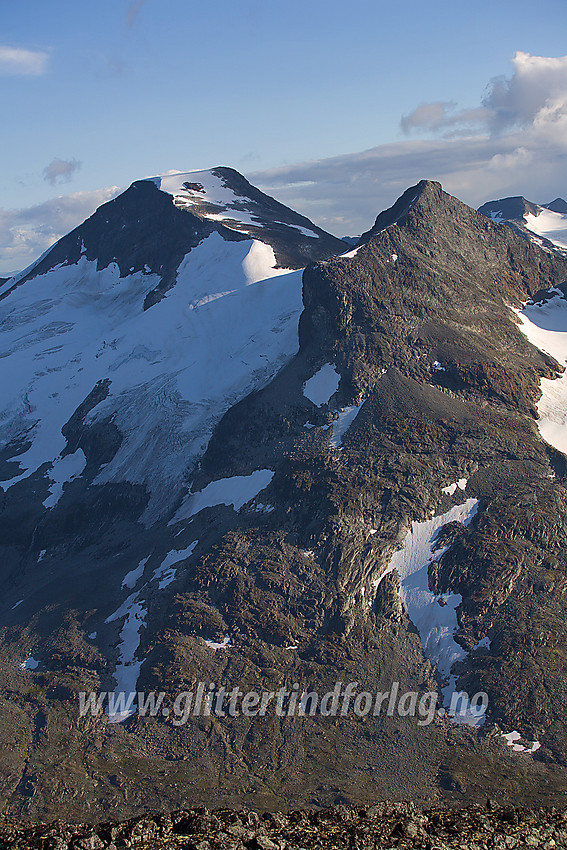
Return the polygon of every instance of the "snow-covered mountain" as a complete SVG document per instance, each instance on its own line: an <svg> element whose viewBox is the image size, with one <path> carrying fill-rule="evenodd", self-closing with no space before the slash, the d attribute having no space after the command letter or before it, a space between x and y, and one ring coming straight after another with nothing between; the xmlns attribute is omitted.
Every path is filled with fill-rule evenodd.
<svg viewBox="0 0 567 850"><path fill-rule="evenodd" d="M231 169L219 168L204 172L178 173L137 183L56 244L36 264L0 287L1 354L4 374L0 416L0 433L4 463L0 484L5 491L34 475L49 488L43 505L53 509L66 484L84 474L94 485L123 482L144 486L150 495L144 519L148 524L165 514L191 479L194 466L205 449L216 422L230 406L268 381L298 351L297 324L302 307L300 266L345 249L341 242L259 191ZM99 457L89 436L109 422L120 436L120 447ZM70 422L81 420L82 435L69 439Z"/></svg>
<svg viewBox="0 0 567 850"><path fill-rule="evenodd" d="M541 205L528 201L520 196L486 202L478 210L496 222L501 223L505 222L515 227L520 234L524 234L541 247L567 252L567 203L560 197L547 204Z"/></svg>

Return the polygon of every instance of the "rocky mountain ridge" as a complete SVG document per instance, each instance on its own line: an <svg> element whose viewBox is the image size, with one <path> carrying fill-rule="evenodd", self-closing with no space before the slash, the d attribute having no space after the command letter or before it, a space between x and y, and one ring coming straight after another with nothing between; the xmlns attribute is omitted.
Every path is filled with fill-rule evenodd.
<svg viewBox="0 0 567 850"><path fill-rule="evenodd" d="M18 357L19 328L33 328L27 339L38 387L55 373L59 402L42 407L40 425L57 409L49 434L64 438L56 456L28 456L37 426L25 418L36 399L14 407L13 428L5 444L0 522L4 566L1 658L4 757L0 781L6 811L25 817L113 817L210 801L261 809L413 797L421 806L434 801L496 799L533 804L565 798L567 745L563 715L567 638L562 611L567 587L563 517L567 508L565 455L540 435L542 386L560 386L564 363L529 342L523 322L544 331L542 315L560 315L564 302L567 262L446 194L429 180L410 188L353 247L300 232L310 226L273 206L262 243L256 195L233 200L240 183L223 169L221 174L167 177L164 193L151 183L141 189L181 227L203 227L171 278L161 265L112 250L104 259L56 245L53 257L4 289L3 307L16 329L9 353ZM424 725L414 713L285 717L271 710L262 716L191 715L182 727L167 715L144 716L134 710L78 717L78 693L163 692L168 705L205 682L256 693L327 692L351 682L362 692L438 693L438 712ZM459 689L489 695L484 723L473 727L445 716L446 701ZM298 264L311 244L320 244L321 257L301 272L283 273L270 232L292 231ZM74 316L54 325L63 303L91 304L106 323L83 361L85 324ZM233 360L246 366L229 403L222 383L214 420L190 417L210 407L215 388ZM61 367L60 346L74 322L83 335ZM120 239L121 216L105 229L103 211L98 245ZM202 394L179 398L186 380L204 370ZM62 415L63 375L76 390ZM66 458L81 451L86 465L65 469ZM165 467L173 470L166 486L150 492ZM44 294L57 289L63 293L45 313ZM235 326L244 332L214 360ZM140 457L151 472L133 475ZM258 352L272 359L259 373ZM213 367L202 370L207 344ZM76 233L66 247L80 248Z"/></svg>

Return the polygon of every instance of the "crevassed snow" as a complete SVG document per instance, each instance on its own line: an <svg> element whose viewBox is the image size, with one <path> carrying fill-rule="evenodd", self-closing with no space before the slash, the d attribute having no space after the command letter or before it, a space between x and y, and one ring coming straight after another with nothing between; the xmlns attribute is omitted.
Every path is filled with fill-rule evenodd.
<svg viewBox="0 0 567 850"><path fill-rule="evenodd" d="M541 236L549 240L559 247L567 248L567 215L542 208L537 217L531 213L524 214L524 218L527 228L537 235Z"/></svg>
<svg viewBox="0 0 567 850"><path fill-rule="evenodd" d="M80 448L73 453L62 458L56 458L48 474L52 482L50 489L50 496L45 499L43 503L44 507L51 508L57 504L63 494L63 488L65 484L72 481L81 475L86 465L86 457Z"/></svg>
<svg viewBox="0 0 567 850"><path fill-rule="evenodd" d="M206 645L215 651L221 649L232 647L232 643L228 634L227 633L221 643L215 642L211 640L205 640Z"/></svg>
<svg viewBox="0 0 567 850"><path fill-rule="evenodd" d="M176 576L176 570L173 566L191 556L199 540L195 540L189 546L182 550L171 550L166 556L160 565L153 573L152 580L159 580L158 589L163 589L173 582Z"/></svg>
<svg viewBox="0 0 567 850"><path fill-rule="evenodd" d="M298 321L302 308L302 272L275 270L272 248L253 241L226 242L214 232L183 259L175 287L149 310L143 311L144 298L159 282L158 276L140 272L121 278L116 264L100 271L83 256L76 265L61 266L23 284L0 303L0 360L2 364L2 400L0 404L0 445L19 439L32 442L30 448L13 459L19 463L20 473L0 484L5 490L61 455L67 443L60 430L99 380L110 379L109 395L86 418L87 425L111 417L124 438L116 455L99 474L94 483L127 481L146 485L151 497L143 520L148 524L163 515L179 496L189 469L204 451L214 427L227 409L253 390L267 383L298 351Z"/></svg>
<svg viewBox="0 0 567 850"><path fill-rule="evenodd" d="M20 665L22 669L29 670L34 670L39 666L40 662L31 656Z"/></svg>
<svg viewBox="0 0 567 850"><path fill-rule="evenodd" d="M468 482L468 478L459 478L458 481L451 484L442 488L442 492L447 495L452 496L456 492L457 488L463 491L465 490Z"/></svg>
<svg viewBox="0 0 567 850"><path fill-rule="evenodd" d="M115 670L114 677L116 682L115 697L122 693L127 699L131 693L135 693L140 670L143 661L134 658L141 641L140 631L145 622L147 612L137 594L131 594L115 612L106 619L104 623L109 623L121 618L125 617L119 638L119 662ZM108 708L109 722L122 722L137 711L133 706L125 710L112 712Z"/></svg>
<svg viewBox="0 0 567 850"><path fill-rule="evenodd" d="M275 473L271 470L263 469L255 471L247 476L235 476L210 482L202 491L188 494L170 524L170 525L193 516L206 507L211 507L222 504L233 507L236 512L245 504L250 501L269 485Z"/></svg>
<svg viewBox="0 0 567 850"><path fill-rule="evenodd" d="M147 557L141 560L136 568L127 573L122 582L122 588L126 588L133 589L139 579L143 574L146 564L150 557L149 554Z"/></svg>
<svg viewBox="0 0 567 850"><path fill-rule="evenodd" d="M316 406L320 407L324 404L327 404L338 388L341 376L336 370L335 366L331 364L325 364L309 379L303 384L303 392L304 396L313 402Z"/></svg>
<svg viewBox="0 0 567 850"><path fill-rule="evenodd" d="M428 567L431 560L440 558L449 547L435 548L435 540L440 529L448 523L456 521L468 526L476 513L478 506L478 500L471 498L464 503L456 506L444 514L423 522L413 521L400 549L395 552L386 570L374 583L376 589L386 574L396 570L400 578L400 593L402 601L410 619L418 629L426 657L435 665L442 677L448 677L454 663L466 657L466 653L454 639L454 634L458 628L456 610L462 599L461 594L447 593L437 596L429 590ZM454 687L454 677L453 688L444 689L445 703L449 703Z"/></svg>
<svg viewBox="0 0 567 850"><path fill-rule="evenodd" d="M562 297L553 297L545 303L525 306L523 310L517 313L521 322L520 329L532 344L553 357L564 366L567 362L567 301ZM554 379L541 378L540 383L542 395L537 404L538 414L537 426L543 439L563 453L567 455L567 369L560 378Z"/></svg>
<svg viewBox="0 0 567 850"><path fill-rule="evenodd" d="M330 441L330 445L335 448L340 448L342 445L342 439L345 434L355 419L364 403L364 401L358 405L348 406L340 410L337 418L332 424L332 433Z"/></svg>

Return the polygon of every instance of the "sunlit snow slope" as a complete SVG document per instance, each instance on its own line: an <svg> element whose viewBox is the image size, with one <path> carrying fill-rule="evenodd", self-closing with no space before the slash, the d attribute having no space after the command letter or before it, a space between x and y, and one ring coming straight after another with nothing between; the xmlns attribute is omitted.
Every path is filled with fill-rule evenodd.
<svg viewBox="0 0 567 850"><path fill-rule="evenodd" d="M538 216L528 212L524 217L527 228L535 234L549 240L559 247L567 248L567 214L563 214L543 208L539 209Z"/></svg>
<svg viewBox="0 0 567 850"><path fill-rule="evenodd" d="M521 329L532 344L553 357L565 368L567 361L567 302L563 294L558 290L547 300L534 304L528 304L519 314ZM538 403L538 428L544 440L567 455L567 369L560 378L554 380L541 378L542 395Z"/></svg>
<svg viewBox="0 0 567 850"><path fill-rule="evenodd" d="M36 473L48 480L44 507L51 510L63 495L66 485L89 467L84 452L68 448L64 425L86 407L85 426L111 422L122 440L113 457L94 471L93 483L126 482L144 485L151 498L143 518L147 524L166 514L190 480L195 463L204 451L216 423L230 406L269 380L298 350L298 321L302 306L302 270L312 251L317 259L343 249L342 243L258 190L229 168L140 181L59 242L32 267L0 287L0 355L3 375L0 402L0 486L5 492ZM192 193L198 195L200 208L187 211ZM292 270L283 266L282 257L291 259ZM286 252L281 253L282 232L286 238Z"/></svg>

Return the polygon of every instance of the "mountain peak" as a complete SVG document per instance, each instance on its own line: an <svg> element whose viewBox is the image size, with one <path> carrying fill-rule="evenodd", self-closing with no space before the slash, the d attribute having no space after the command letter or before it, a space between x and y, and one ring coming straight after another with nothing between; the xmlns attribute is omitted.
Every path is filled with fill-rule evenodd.
<svg viewBox="0 0 567 850"><path fill-rule="evenodd" d="M147 298L146 307L153 306L175 283L177 272L184 256L215 231L226 241L256 240L272 247L278 268L299 269L314 261L338 254L345 250L346 244L315 225L308 219L260 191L235 170L224 165L212 169L189 172L173 172L160 176L136 181L116 198L100 207L81 225L62 238L25 271L1 287L0 300L15 287L60 265L74 265L83 257L96 263L98 271L116 263L122 277L145 270L160 275L160 284Z"/></svg>
<svg viewBox="0 0 567 850"><path fill-rule="evenodd" d="M512 227L522 237L538 244L546 250L564 255L567 245L567 203L561 198L557 198L549 204L541 205L529 201L520 196L486 202L477 210L497 223L505 223Z"/></svg>
<svg viewBox="0 0 567 850"><path fill-rule="evenodd" d="M525 215L530 214L537 216L539 214L541 207L522 196L514 196L487 202L477 209L478 211L494 221L498 222L505 221L522 221Z"/></svg>
<svg viewBox="0 0 567 850"><path fill-rule="evenodd" d="M417 206L425 206L429 207L437 205L440 201L443 194L442 185L438 182L423 179L417 184L407 189L392 206L378 215L372 228L361 236L358 244L364 244L373 236L385 229L404 220L410 210Z"/></svg>
<svg viewBox="0 0 567 850"><path fill-rule="evenodd" d="M567 214L567 202L563 198L559 197L549 203L544 205L546 209L555 212L562 214Z"/></svg>

